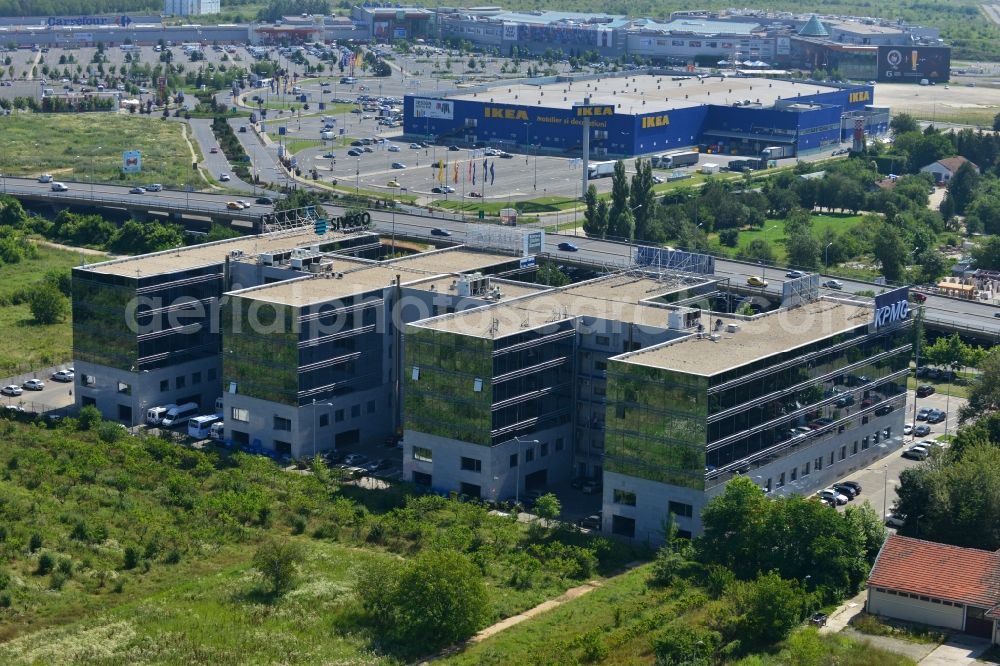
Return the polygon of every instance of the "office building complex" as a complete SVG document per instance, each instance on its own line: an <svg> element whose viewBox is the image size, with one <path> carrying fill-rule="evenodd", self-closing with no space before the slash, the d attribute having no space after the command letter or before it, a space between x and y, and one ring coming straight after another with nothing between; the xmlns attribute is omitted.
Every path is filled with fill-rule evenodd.
<svg viewBox="0 0 1000 666"><path fill-rule="evenodd" d="M671 513L682 535L698 534L700 509L736 474L751 476L766 493L809 493L901 446L906 374L910 348L908 322L875 329L871 305L816 297L799 304L749 318L685 308L682 304L720 297L719 285L712 279L624 274L411 324L406 333L404 478L429 487L493 500L511 498L580 476L603 480L603 528L613 534L653 542L662 540L664 523Z"/></svg>
<svg viewBox="0 0 1000 666"><path fill-rule="evenodd" d="M164 14L176 16L192 16L212 14L218 14L221 10L220 0L164 0Z"/></svg>

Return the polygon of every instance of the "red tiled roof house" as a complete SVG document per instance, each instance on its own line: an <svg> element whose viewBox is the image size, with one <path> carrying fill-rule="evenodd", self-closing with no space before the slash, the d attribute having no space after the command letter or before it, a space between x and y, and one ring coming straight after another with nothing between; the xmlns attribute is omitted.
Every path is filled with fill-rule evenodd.
<svg viewBox="0 0 1000 666"><path fill-rule="evenodd" d="M956 156L938 160L921 168L919 172L932 174L938 184L947 184L963 164L968 163L978 171L978 166L965 158L961 156Z"/></svg>
<svg viewBox="0 0 1000 666"><path fill-rule="evenodd" d="M993 643L1000 643L997 621L1000 616L1000 551L995 552L954 546L901 536L893 534L886 540L869 575L867 611L872 614L912 622L948 628L991 639Z"/></svg>

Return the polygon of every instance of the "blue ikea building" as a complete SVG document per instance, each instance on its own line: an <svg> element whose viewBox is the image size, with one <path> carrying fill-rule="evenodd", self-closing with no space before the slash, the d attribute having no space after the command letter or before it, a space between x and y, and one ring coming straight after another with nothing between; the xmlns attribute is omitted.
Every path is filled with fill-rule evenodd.
<svg viewBox="0 0 1000 666"><path fill-rule="evenodd" d="M868 136L888 131L889 109L874 106L874 87L866 85L844 85L790 80L629 74L624 76L542 80L480 87L442 96L407 95L404 100L404 132L408 138L465 146L490 146L580 156L582 148L583 109L576 107L586 99L589 106L591 157L627 157L699 146L703 151L738 154L757 154L767 146L787 146L789 155L821 151L850 140L860 126Z"/></svg>

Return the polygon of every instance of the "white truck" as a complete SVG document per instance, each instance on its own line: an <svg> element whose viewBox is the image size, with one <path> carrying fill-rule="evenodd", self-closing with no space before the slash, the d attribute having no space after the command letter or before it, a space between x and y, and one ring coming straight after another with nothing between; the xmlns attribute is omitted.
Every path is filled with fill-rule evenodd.
<svg viewBox="0 0 1000 666"><path fill-rule="evenodd" d="M760 157L766 159L777 159L787 157L794 157L794 146L770 146L765 148L760 152Z"/></svg>
<svg viewBox="0 0 1000 666"><path fill-rule="evenodd" d="M687 151L685 152L677 153L660 156L657 166L663 169L671 169L698 164L700 154L696 151Z"/></svg>
<svg viewBox="0 0 1000 666"><path fill-rule="evenodd" d="M592 179L613 176L615 165L615 161L607 161L605 162L599 162L588 165L588 179Z"/></svg>

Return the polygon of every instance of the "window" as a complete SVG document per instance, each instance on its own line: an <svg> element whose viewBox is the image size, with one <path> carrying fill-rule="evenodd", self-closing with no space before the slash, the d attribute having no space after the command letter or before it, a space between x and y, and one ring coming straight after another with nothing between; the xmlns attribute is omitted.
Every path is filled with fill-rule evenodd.
<svg viewBox="0 0 1000 666"><path fill-rule="evenodd" d="M163 392L169 391L169 380L160 380L160 391Z"/></svg>
<svg viewBox="0 0 1000 666"><path fill-rule="evenodd" d="M594 394L600 396L605 396L606 394L606 388L603 386L595 386L594 389Z"/></svg>
<svg viewBox="0 0 1000 666"><path fill-rule="evenodd" d="M783 471L779 476L777 484L777 487L783 487L785 484L785 474Z"/></svg>
<svg viewBox="0 0 1000 666"><path fill-rule="evenodd" d="M594 369L601 372L606 371L607 367L607 361L599 360L594 362Z"/></svg>
<svg viewBox="0 0 1000 666"><path fill-rule="evenodd" d="M192 384L200 384L202 381L202 373L199 371L192 373Z"/></svg>
<svg viewBox="0 0 1000 666"><path fill-rule="evenodd" d="M343 409L339 409L335 411L335 422L343 422L344 420L344 411Z"/></svg>
<svg viewBox="0 0 1000 666"><path fill-rule="evenodd" d="M465 457L461 457L460 466L462 470L480 473L481 471L481 460Z"/></svg>
<svg viewBox="0 0 1000 666"><path fill-rule="evenodd" d="M814 466L816 470L817 471L821 470L823 466L823 456L820 456L816 458L814 462Z"/></svg>
<svg viewBox="0 0 1000 666"><path fill-rule="evenodd" d="M291 455L291 445L289 442L277 440L274 440L274 444L275 452L278 454Z"/></svg>
<svg viewBox="0 0 1000 666"><path fill-rule="evenodd" d="M287 418L282 417L275 415L273 418L273 429L281 431L291 431L291 420Z"/></svg>
<svg viewBox="0 0 1000 666"><path fill-rule="evenodd" d="M545 458L548 454L549 450L549 446L547 442L544 442L540 444L540 456Z"/></svg>
<svg viewBox="0 0 1000 666"><path fill-rule="evenodd" d="M852 452L852 456L857 454L859 449L859 443L856 439L853 444Z"/></svg>
<svg viewBox="0 0 1000 666"><path fill-rule="evenodd" d="M635 534L635 521L634 519L616 515L612 515L612 532L616 535L630 538L634 538Z"/></svg>
<svg viewBox="0 0 1000 666"><path fill-rule="evenodd" d="M835 459L835 452L831 451L829 455L829 464L833 466Z"/></svg>
<svg viewBox="0 0 1000 666"><path fill-rule="evenodd" d="M212 368L210 368L207 373L207 379L208 381L212 381L216 380L216 369Z"/></svg>
<svg viewBox="0 0 1000 666"><path fill-rule="evenodd" d="M597 335L595 339L596 344L606 347L610 345L610 341L609 337L605 336Z"/></svg>
<svg viewBox="0 0 1000 666"><path fill-rule="evenodd" d="M87 386L92 387L96 385L96 377L92 375L83 374L81 380L83 386Z"/></svg>
<svg viewBox="0 0 1000 666"><path fill-rule="evenodd" d="M525 461L526 463L534 461L534 447L532 446L525 449Z"/></svg>
<svg viewBox="0 0 1000 666"><path fill-rule="evenodd" d="M356 418L360 416L361 412L361 406L362 405L358 404L351 407L351 417Z"/></svg>
<svg viewBox="0 0 1000 666"><path fill-rule="evenodd" d="M329 425L329 414L321 414L319 418L319 427L325 427Z"/></svg>
<svg viewBox="0 0 1000 666"><path fill-rule="evenodd" d="M250 419L249 410L244 408L232 407L231 410L231 418L235 421L248 423Z"/></svg>
<svg viewBox="0 0 1000 666"><path fill-rule="evenodd" d="M846 459L847 455L847 446L845 445L841 447L840 454L840 460L842 461Z"/></svg>
<svg viewBox="0 0 1000 666"><path fill-rule="evenodd" d="M117 392L120 394L131 395L131 387L128 383L118 382L117 387Z"/></svg>
<svg viewBox="0 0 1000 666"><path fill-rule="evenodd" d="M413 459L418 461L427 462L432 462L432 451L428 448L414 446L412 452Z"/></svg>
<svg viewBox="0 0 1000 666"><path fill-rule="evenodd" d="M375 412L376 410L376 400L372 400L367 403L366 407L367 413L371 414Z"/></svg>
<svg viewBox="0 0 1000 666"><path fill-rule="evenodd" d="M175 380L175 387L180 390L186 386L186 376L178 376Z"/></svg>
<svg viewBox="0 0 1000 666"><path fill-rule="evenodd" d="M668 504L668 511L673 514L679 517L687 517L689 518L693 516L693 506L685 503L670 501Z"/></svg>
<svg viewBox="0 0 1000 666"><path fill-rule="evenodd" d="M634 492L627 491L619 489L613 489L613 502L616 504L628 506L636 506L636 496Z"/></svg>
<svg viewBox="0 0 1000 666"><path fill-rule="evenodd" d="M794 468L790 471L790 481L794 482L795 481L797 480L798 472L798 467Z"/></svg>
<svg viewBox="0 0 1000 666"><path fill-rule="evenodd" d="M809 475L811 471L811 465L808 461L804 466L803 468L802 475L804 477Z"/></svg>
<svg viewBox="0 0 1000 666"><path fill-rule="evenodd" d="M513 468L518 466L518 454L511 454L509 460L509 468Z"/></svg>
<svg viewBox="0 0 1000 666"><path fill-rule="evenodd" d="M869 439L867 436L862 439L862 450L867 450L869 447Z"/></svg>
<svg viewBox="0 0 1000 666"><path fill-rule="evenodd" d="M555 449L558 453L558 451L562 451L564 447L564 441L562 437L556 439L555 444Z"/></svg>

